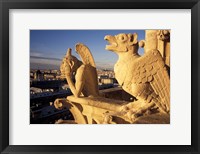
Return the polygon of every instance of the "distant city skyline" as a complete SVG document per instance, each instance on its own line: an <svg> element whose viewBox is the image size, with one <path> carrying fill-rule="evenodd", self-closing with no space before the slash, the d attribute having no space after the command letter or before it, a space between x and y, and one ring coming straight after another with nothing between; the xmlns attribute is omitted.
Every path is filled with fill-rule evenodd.
<svg viewBox="0 0 200 154"><path fill-rule="evenodd" d="M114 65L119 57L116 54L110 51L105 50L105 46L109 43L103 39L107 35L116 35L120 33L138 33L138 40L141 40L145 38L145 30L30 30L30 65L31 69L59 69L60 67L61 61L66 52L68 48L72 48L72 54L78 58L79 56L75 51L75 45L78 43L82 43L88 46L93 56L98 69L113 69ZM144 50L140 48L138 53L143 54Z"/></svg>

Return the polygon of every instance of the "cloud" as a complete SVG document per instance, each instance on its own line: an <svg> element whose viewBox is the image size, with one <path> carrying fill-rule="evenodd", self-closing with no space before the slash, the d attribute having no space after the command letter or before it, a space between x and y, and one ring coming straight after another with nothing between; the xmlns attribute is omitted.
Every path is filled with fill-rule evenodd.
<svg viewBox="0 0 200 154"><path fill-rule="evenodd" d="M49 58L41 57L31 56L30 59L30 65L31 69L58 69L60 68L61 60L62 59L53 58Z"/></svg>
<svg viewBox="0 0 200 154"><path fill-rule="evenodd" d="M30 65L31 69L59 69L60 67L60 66L62 59L56 58L47 57L43 57L31 56L30 59ZM112 62L106 61L108 62L103 61L105 62L96 61L98 62L94 62L96 63L96 67L99 69L112 69L112 71L114 67L114 63Z"/></svg>
<svg viewBox="0 0 200 154"><path fill-rule="evenodd" d="M61 61L62 59L57 58L45 57L31 56L29 57L32 59L38 59L51 60Z"/></svg>
<svg viewBox="0 0 200 154"><path fill-rule="evenodd" d="M29 68L34 69L41 69L39 70L43 69L47 69L50 70L54 69L59 70L60 69L59 66L54 65L50 64L47 65L45 64L31 63L31 67Z"/></svg>
<svg viewBox="0 0 200 154"><path fill-rule="evenodd" d="M39 57L43 56L42 53L36 52L30 52L30 56L34 56Z"/></svg>

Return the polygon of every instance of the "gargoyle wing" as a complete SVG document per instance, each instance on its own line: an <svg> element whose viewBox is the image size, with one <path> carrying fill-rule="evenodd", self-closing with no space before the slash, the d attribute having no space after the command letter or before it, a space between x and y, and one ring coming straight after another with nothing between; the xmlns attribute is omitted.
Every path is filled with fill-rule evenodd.
<svg viewBox="0 0 200 154"><path fill-rule="evenodd" d="M96 67L93 57L88 47L83 44L79 43L77 44L76 45L76 50L77 52L80 56L84 65L86 65L85 68L85 78L87 78L87 80L85 80L85 83L83 88L83 92L84 96L97 96L99 95L98 84L97 74Z"/></svg>
<svg viewBox="0 0 200 154"><path fill-rule="evenodd" d="M83 64L88 64L96 68L95 62L93 57L88 47L83 44L79 43L77 44L76 45L76 50L77 52L80 56L82 60Z"/></svg>
<svg viewBox="0 0 200 154"><path fill-rule="evenodd" d="M166 69L165 64L162 58L160 53L156 50L152 50L152 51L147 52L142 56L141 56L135 64L133 82L137 84L145 83L149 82L152 87L154 91L158 96L158 98L157 98L160 104L159 106L161 106L164 111L169 112L170 108L170 81L169 76Z"/></svg>

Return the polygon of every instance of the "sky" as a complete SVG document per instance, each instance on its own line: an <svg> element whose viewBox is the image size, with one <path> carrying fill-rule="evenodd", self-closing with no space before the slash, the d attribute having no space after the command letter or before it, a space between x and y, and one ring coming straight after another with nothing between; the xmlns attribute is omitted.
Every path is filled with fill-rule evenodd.
<svg viewBox="0 0 200 154"><path fill-rule="evenodd" d="M116 35L120 33L138 33L138 40L144 39L145 35L145 30L30 30L30 65L31 69L59 69L61 62L61 60L65 55L68 48L72 48L72 54L80 59L78 54L75 51L75 45L78 43L82 43L86 45L90 50L94 58L97 68L102 69L113 69L114 65L119 57L113 52L105 50L105 48L108 43L104 38L107 35ZM144 51L140 48L138 53L142 54Z"/></svg>

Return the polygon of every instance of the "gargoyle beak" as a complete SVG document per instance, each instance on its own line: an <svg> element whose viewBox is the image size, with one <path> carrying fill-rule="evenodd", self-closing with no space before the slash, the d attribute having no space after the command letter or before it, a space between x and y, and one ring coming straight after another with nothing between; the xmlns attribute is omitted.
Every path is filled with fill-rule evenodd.
<svg viewBox="0 0 200 154"><path fill-rule="evenodd" d="M107 50L111 50L112 51L116 46L117 48L117 45L115 37L110 35L106 35L104 38L104 40L105 40L109 42L109 44L108 46L107 44L105 49Z"/></svg>
<svg viewBox="0 0 200 154"><path fill-rule="evenodd" d="M103 39L108 41L110 37L111 39L112 36L111 35L107 35L104 37L105 38Z"/></svg>

